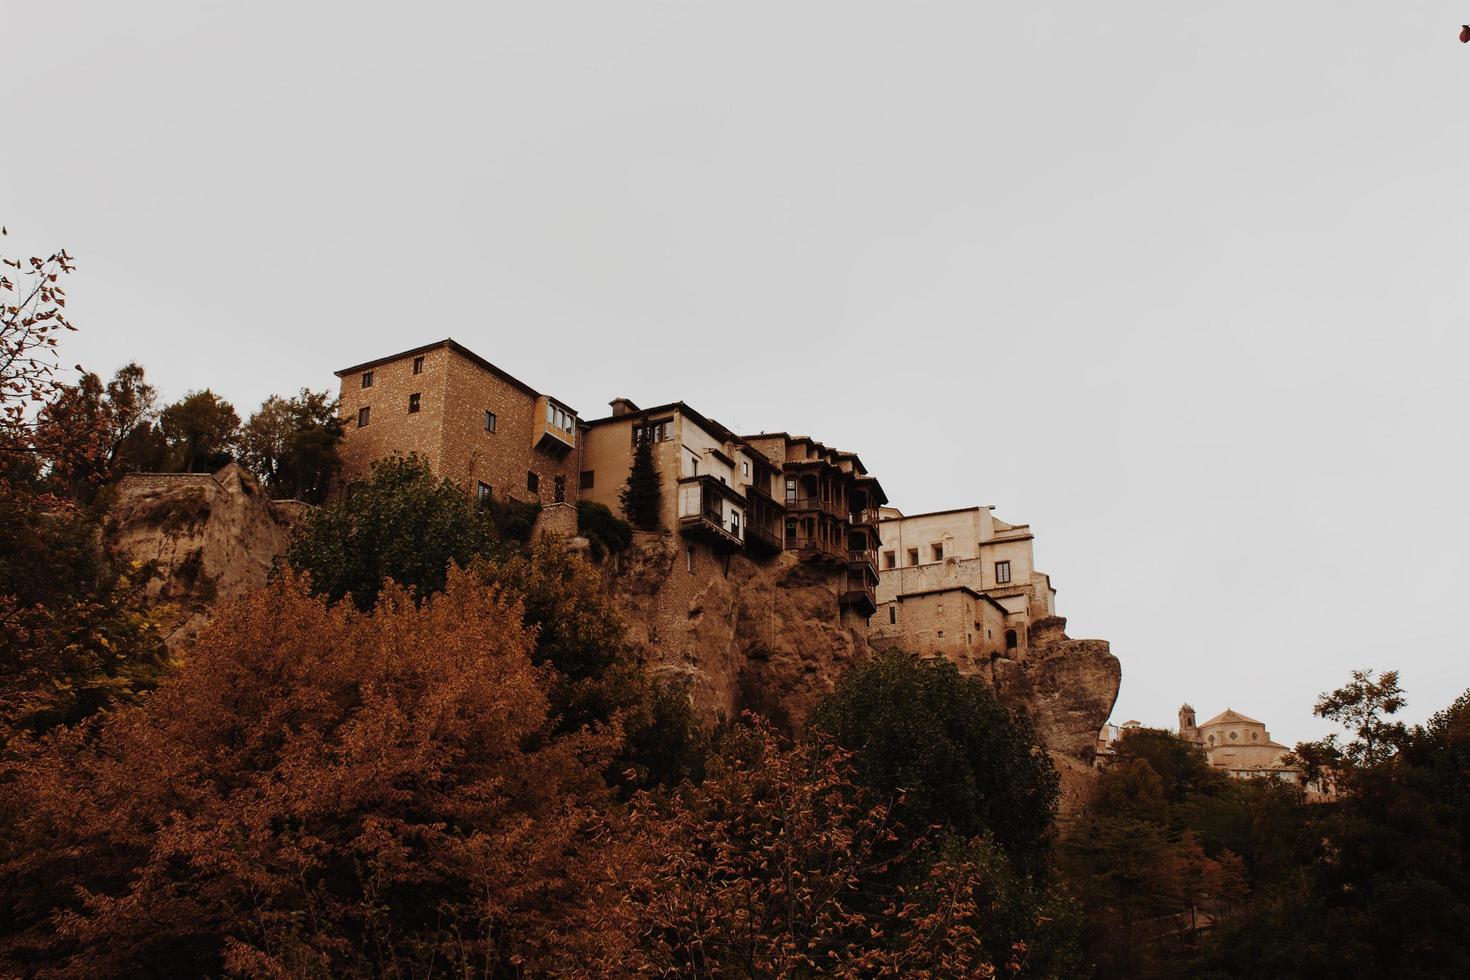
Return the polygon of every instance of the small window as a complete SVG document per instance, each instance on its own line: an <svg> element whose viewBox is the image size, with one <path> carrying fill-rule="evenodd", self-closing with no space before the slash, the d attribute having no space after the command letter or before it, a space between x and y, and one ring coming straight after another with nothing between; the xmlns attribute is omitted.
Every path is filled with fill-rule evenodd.
<svg viewBox="0 0 1470 980"><path fill-rule="evenodd" d="M533 471L528 471L527 476L527 490L533 493L539 493L539 475Z"/></svg>
<svg viewBox="0 0 1470 980"><path fill-rule="evenodd" d="M917 566L919 563L919 552L917 548L912 548L907 551L908 564L911 566Z"/></svg>
<svg viewBox="0 0 1470 980"><path fill-rule="evenodd" d="M484 428L486 432L494 433L496 430L497 418L494 412L487 410L484 413Z"/></svg>
<svg viewBox="0 0 1470 980"><path fill-rule="evenodd" d="M891 605L889 608L889 624L896 624L896 606Z"/></svg>
<svg viewBox="0 0 1470 980"><path fill-rule="evenodd" d="M579 487L583 490L592 489L594 486L594 481L595 471L590 470L580 472Z"/></svg>
<svg viewBox="0 0 1470 980"><path fill-rule="evenodd" d="M483 482L478 482L476 499L477 505L480 509L484 509L490 506L492 499L492 490L491 486Z"/></svg>
<svg viewBox="0 0 1470 980"><path fill-rule="evenodd" d="M370 418L370 407L364 406L359 409L357 419L357 426L360 428L365 427L369 424Z"/></svg>
<svg viewBox="0 0 1470 980"><path fill-rule="evenodd" d="M364 371L361 376L361 388L365 389L373 387L374 375L373 371Z"/></svg>
<svg viewBox="0 0 1470 980"><path fill-rule="evenodd" d="M995 579L997 584L1005 584L1011 581L1010 561L1000 561L995 563Z"/></svg>
<svg viewBox="0 0 1470 980"><path fill-rule="evenodd" d="M420 410L420 393L411 393L408 399L408 414L417 414Z"/></svg>
<svg viewBox="0 0 1470 980"><path fill-rule="evenodd" d="M412 373L415 375L421 374L423 371L425 360L425 356L417 356L413 359L412 366Z"/></svg>
<svg viewBox="0 0 1470 980"><path fill-rule="evenodd" d="M693 546L686 546L686 570L691 573L695 570L693 568L694 562L694 550Z"/></svg>
<svg viewBox="0 0 1470 980"><path fill-rule="evenodd" d="M944 551L942 543L931 544L932 552L932 560L936 562L942 561L944 557Z"/></svg>
<svg viewBox="0 0 1470 980"><path fill-rule="evenodd" d="M884 551L884 569L892 569L896 567L896 554L893 550Z"/></svg>
<svg viewBox="0 0 1470 980"><path fill-rule="evenodd" d="M742 460L741 464L742 476L748 478L750 474L749 461Z"/></svg>
<svg viewBox="0 0 1470 980"><path fill-rule="evenodd" d="M1005 634L1005 645L1007 650L1013 650L1017 648L1018 642L1018 637L1015 630L1007 630Z"/></svg>

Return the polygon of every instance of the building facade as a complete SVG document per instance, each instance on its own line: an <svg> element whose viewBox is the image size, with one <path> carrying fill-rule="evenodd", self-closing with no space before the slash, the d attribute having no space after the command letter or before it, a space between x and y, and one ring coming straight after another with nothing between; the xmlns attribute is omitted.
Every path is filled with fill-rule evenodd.
<svg viewBox="0 0 1470 980"><path fill-rule="evenodd" d="M1048 576L1034 568L1030 526L1014 525L996 519L989 507L974 507L912 515L885 506L878 525L878 583L875 614L869 628L870 640L892 642L918 651L940 653L961 664L980 663L1000 657L1023 660L1030 645L1031 623L1056 614L1055 593Z"/></svg>
<svg viewBox="0 0 1470 980"><path fill-rule="evenodd" d="M339 411L346 434L341 447L344 480L365 477L374 461L394 454L415 454L425 459L436 474L453 480L482 503L498 497L544 503L576 503L579 425L575 411L559 400L530 387L450 338L431 344L335 371L340 381Z"/></svg>

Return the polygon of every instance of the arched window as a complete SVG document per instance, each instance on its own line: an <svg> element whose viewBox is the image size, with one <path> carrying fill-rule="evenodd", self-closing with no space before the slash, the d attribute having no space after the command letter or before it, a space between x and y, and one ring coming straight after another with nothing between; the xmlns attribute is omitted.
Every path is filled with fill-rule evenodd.
<svg viewBox="0 0 1470 980"><path fill-rule="evenodd" d="M1017 647L1018 640L1016 631L1012 629L1006 631L1005 640L1006 649L1011 650Z"/></svg>

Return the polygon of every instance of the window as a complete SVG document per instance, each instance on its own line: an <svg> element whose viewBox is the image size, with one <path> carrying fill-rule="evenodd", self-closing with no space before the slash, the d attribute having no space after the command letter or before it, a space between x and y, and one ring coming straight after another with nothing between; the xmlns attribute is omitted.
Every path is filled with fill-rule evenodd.
<svg viewBox="0 0 1470 980"><path fill-rule="evenodd" d="M534 493L539 493L539 475L533 471L528 471L527 476L527 490Z"/></svg>
<svg viewBox="0 0 1470 980"><path fill-rule="evenodd" d="M907 558L909 566L915 566L919 564L919 553L917 548L912 548L907 550Z"/></svg>
<svg viewBox="0 0 1470 980"><path fill-rule="evenodd" d="M741 464L742 476L748 478L750 475L749 461L742 460Z"/></svg>
<svg viewBox="0 0 1470 980"><path fill-rule="evenodd" d="M494 412L487 410L484 413L484 428L486 432L494 433L496 430L497 418Z"/></svg>
<svg viewBox="0 0 1470 980"><path fill-rule="evenodd" d="M361 388L365 389L373 387L374 374L373 371L365 371L361 376Z"/></svg>
<svg viewBox="0 0 1470 980"><path fill-rule="evenodd" d="M491 486L483 482L478 482L476 500L477 505L480 509L484 509L490 506L492 499L492 490Z"/></svg>
<svg viewBox="0 0 1470 980"><path fill-rule="evenodd" d="M594 477L595 471L589 470L580 472L579 488L583 490L592 489L594 485Z"/></svg>
<svg viewBox="0 0 1470 980"><path fill-rule="evenodd" d="M797 537L797 522L793 519L785 521L785 535L789 543Z"/></svg>
<svg viewBox="0 0 1470 980"><path fill-rule="evenodd" d="M944 557L944 549L942 543L931 544L932 552L932 559L936 562L942 561Z"/></svg>
<svg viewBox="0 0 1470 980"><path fill-rule="evenodd" d="M420 393L411 393L408 399L408 414L417 414L420 410Z"/></svg>
<svg viewBox="0 0 1470 980"><path fill-rule="evenodd" d="M894 551L890 550L884 552L884 569L892 569L896 567L896 555Z"/></svg>
<svg viewBox="0 0 1470 980"><path fill-rule="evenodd" d="M1010 561L1000 561L995 563L995 579L997 584L1005 584L1011 581Z"/></svg>
<svg viewBox="0 0 1470 980"><path fill-rule="evenodd" d="M415 375L421 374L423 371L425 360L425 356L417 356L413 359L412 366L412 373Z"/></svg>
<svg viewBox="0 0 1470 980"><path fill-rule="evenodd" d="M547 415L546 420L549 425L560 430L570 432L573 428L573 417L571 413L548 400L547 405Z"/></svg>
<svg viewBox="0 0 1470 980"><path fill-rule="evenodd" d="M632 439L635 444L646 438L655 443L667 441L670 437L670 425L673 419L665 419L633 425L632 430Z"/></svg>
<svg viewBox="0 0 1470 980"><path fill-rule="evenodd" d="M740 513L737 511L732 511L730 517L730 527L731 533L738 537L740 536Z"/></svg>
<svg viewBox="0 0 1470 980"><path fill-rule="evenodd" d="M361 428L368 426L370 419L370 407L364 406L359 409L357 419L357 427Z"/></svg>
<svg viewBox="0 0 1470 980"><path fill-rule="evenodd" d="M563 504L566 500L566 479L564 475L558 475L554 477L554 502Z"/></svg>
<svg viewBox="0 0 1470 980"><path fill-rule="evenodd" d="M798 486L796 478L786 478L785 496L788 504L796 502L798 498Z"/></svg>
<svg viewBox="0 0 1470 980"><path fill-rule="evenodd" d="M691 573L693 573L694 555L694 550L693 546L686 546L686 570Z"/></svg>
<svg viewBox="0 0 1470 980"><path fill-rule="evenodd" d="M938 630L937 633L937 637L939 638L943 638L944 636L944 631L942 630Z"/></svg>
<svg viewBox="0 0 1470 980"><path fill-rule="evenodd" d="M1005 645L1007 650L1012 650L1017 648L1018 642L1018 637L1016 631L1012 629L1005 632Z"/></svg>
<svg viewBox="0 0 1470 980"><path fill-rule="evenodd" d="M889 624L896 624L896 605L890 605L889 610Z"/></svg>

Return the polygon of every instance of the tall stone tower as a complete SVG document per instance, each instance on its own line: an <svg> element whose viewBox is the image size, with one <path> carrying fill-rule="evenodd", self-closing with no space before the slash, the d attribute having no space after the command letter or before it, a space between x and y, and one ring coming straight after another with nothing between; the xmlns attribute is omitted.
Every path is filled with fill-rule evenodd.
<svg viewBox="0 0 1470 980"><path fill-rule="evenodd" d="M1196 720L1195 711L1188 703L1182 705L1178 712L1179 730L1179 738L1192 743L1196 743L1200 741Z"/></svg>

